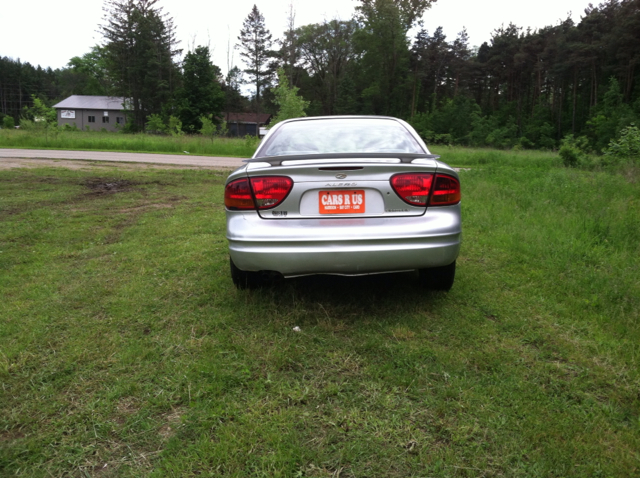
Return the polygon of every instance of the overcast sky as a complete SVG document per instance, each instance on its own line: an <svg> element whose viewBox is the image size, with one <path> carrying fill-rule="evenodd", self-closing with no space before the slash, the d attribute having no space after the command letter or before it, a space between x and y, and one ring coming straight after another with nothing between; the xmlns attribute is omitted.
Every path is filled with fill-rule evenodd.
<svg viewBox="0 0 640 478"><path fill-rule="evenodd" d="M103 0L1 0L2 24L0 28L0 55L9 57L45 67L62 68L74 56L80 56L89 51L90 47L103 41L97 30L103 16ZM290 3L294 5L296 26L320 22L337 18L345 20L352 17L357 0L237 0L223 1L201 0L160 0L159 5L173 17L182 48L186 51L193 45L209 45L213 52L212 59L226 74L228 46L235 46L243 22L255 3L264 16L267 27L276 39L286 28ZM535 2L520 2L512 0L439 0L424 15L425 28L431 33L439 26L443 27L448 39L452 41L463 27L467 28L471 46L478 46L490 40L492 31L511 22L519 26L535 28L556 24L570 15L578 23L589 2L584 0L539 0ZM231 51L231 64L242 67L238 53Z"/></svg>

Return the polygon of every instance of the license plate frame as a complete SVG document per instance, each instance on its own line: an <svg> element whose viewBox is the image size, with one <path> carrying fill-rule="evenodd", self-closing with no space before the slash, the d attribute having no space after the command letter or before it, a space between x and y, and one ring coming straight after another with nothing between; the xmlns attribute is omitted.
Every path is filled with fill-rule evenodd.
<svg viewBox="0 0 640 478"><path fill-rule="evenodd" d="M319 213L322 215L336 214L340 215L345 214L364 214L365 210L365 191L361 189L351 189L347 190L320 190L318 194Z"/></svg>

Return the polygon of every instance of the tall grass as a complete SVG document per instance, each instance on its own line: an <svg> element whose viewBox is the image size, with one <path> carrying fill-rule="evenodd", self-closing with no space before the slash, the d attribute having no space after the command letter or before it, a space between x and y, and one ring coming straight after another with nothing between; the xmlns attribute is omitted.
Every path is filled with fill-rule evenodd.
<svg viewBox="0 0 640 478"><path fill-rule="evenodd" d="M484 167L488 166L499 167L499 166L537 168L548 168L561 165L562 162L557 153L550 151L546 152L542 151L526 150L515 151L513 150L499 150L487 148L475 148L440 146L437 145L430 148L431 152L441 156L441 160L453 166L468 167Z"/></svg>
<svg viewBox="0 0 640 478"><path fill-rule="evenodd" d="M0 147L7 148L40 149L116 151L182 154L185 150L190 154L232 157L252 157L259 140L255 137L239 138L216 138L212 140L201 136L162 136L142 134L128 134L104 132L69 131L42 131L0 130Z"/></svg>

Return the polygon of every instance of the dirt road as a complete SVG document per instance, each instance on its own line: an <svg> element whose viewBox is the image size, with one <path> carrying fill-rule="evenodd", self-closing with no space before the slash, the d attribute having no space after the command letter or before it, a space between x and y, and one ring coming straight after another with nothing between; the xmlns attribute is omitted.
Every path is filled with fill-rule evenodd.
<svg viewBox="0 0 640 478"><path fill-rule="evenodd" d="M72 169L79 169L110 166L116 166L127 169L138 169L142 167L150 167L202 169L234 169L242 165L243 158L215 157L188 155L180 155L86 151L31 150L17 149L0 149L0 169L7 169L25 167L29 168L38 167L66 167Z"/></svg>

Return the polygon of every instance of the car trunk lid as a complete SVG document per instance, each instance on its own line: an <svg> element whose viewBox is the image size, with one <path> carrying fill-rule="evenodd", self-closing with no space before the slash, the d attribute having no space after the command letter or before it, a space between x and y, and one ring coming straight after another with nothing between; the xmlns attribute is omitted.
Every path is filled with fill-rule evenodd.
<svg viewBox="0 0 640 478"><path fill-rule="evenodd" d="M331 219L364 217L416 216L424 214L426 207L409 204L401 199L392 186L391 179L394 175L405 173L436 173L438 163L434 157L421 156L407 159L395 157L364 157L352 158L329 157L309 159L293 158L284 158L277 161L261 161L257 159L250 161L247 168L247 176L252 179L267 176L284 176L293 180L293 185L287 197L273 208L258 210L260 216L267 219L308 218L326 218Z"/></svg>

